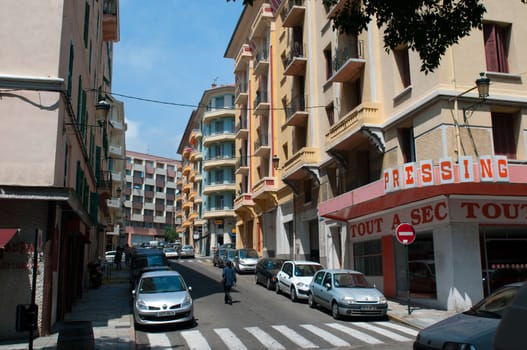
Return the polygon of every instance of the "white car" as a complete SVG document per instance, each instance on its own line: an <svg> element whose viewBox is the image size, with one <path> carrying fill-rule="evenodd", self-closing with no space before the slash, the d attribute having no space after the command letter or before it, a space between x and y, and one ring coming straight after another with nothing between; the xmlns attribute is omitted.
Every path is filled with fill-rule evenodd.
<svg viewBox="0 0 527 350"><path fill-rule="evenodd" d="M166 258L169 259L176 259L180 256L179 255L178 251L174 248L163 248L163 253L164 253Z"/></svg>
<svg viewBox="0 0 527 350"><path fill-rule="evenodd" d="M310 261L287 260L283 264L276 276L276 293L283 293L288 294L293 302L301 299L305 300L308 299L309 291L309 287L315 273L319 270L323 269L322 265L316 262Z"/></svg>

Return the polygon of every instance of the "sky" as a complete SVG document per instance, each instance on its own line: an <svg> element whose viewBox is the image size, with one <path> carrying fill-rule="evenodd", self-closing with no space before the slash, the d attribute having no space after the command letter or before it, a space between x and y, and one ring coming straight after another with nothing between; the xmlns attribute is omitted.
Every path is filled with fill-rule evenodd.
<svg viewBox="0 0 527 350"><path fill-rule="evenodd" d="M177 150L191 113L199 103L205 89L209 89L214 81L219 85L234 84L234 61L223 57L243 8L241 0L235 2L222 0L120 0L120 41L114 44L114 59L112 89L113 96L124 103L125 120L128 128L126 134L126 150L174 159L180 159ZM163 103L146 102L139 99L155 100Z"/></svg>

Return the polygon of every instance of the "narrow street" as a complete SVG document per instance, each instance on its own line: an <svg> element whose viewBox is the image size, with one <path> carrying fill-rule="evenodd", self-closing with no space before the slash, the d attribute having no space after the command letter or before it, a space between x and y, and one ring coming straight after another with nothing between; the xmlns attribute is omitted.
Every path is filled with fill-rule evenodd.
<svg viewBox="0 0 527 350"><path fill-rule="evenodd" d="M209 259L187 259L174 262L176 268L193 289L194 309L197 324L193 327L161 327L136 329L136 347L141 350L170 348L187 349L304 349L308 348L329 349L339 348L382 349L410 349L417 333L415 329L392 321L368 318L335 320L324 310L310 309L306 302L292 303L287 296L277 294L260 285L256 285L252 274L238 275L238 283L233 294L233 305L226 305L223 301L223 291L220 283L221 269L214 267Z"/></svg>

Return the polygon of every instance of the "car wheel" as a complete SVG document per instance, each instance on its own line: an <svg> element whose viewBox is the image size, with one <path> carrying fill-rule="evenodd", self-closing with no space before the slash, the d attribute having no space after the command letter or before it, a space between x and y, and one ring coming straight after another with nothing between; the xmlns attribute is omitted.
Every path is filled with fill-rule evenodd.
<svg viewBox="0 0 527 350"><path fill-rule="evenodd" d="M213 266L216 267L217 265L217 263L215 262L213 262Z"/></svg>
<svg viewBox="0 0 527 350"><path fill-rule="evenodd" d="M296 302L297 301L297 297L296 290L294 287L292 287L290 293L290 297L292 302Z"/></svg>
<svg viewBox="0 0 527 350"><path fill-rule="evenodd" d="M267 289L271 290L272 288L272 283L270 278L268 277L266 280L266 285Z"/></svg>
<svg viewBox="0 0 527 350"><path fill-rule="evenodd" d="M312 293L309 293L308 296L308 303L309 307L314 308L317 306L315 301L314 301Z"/></svg>
<svg viewBox="0 0 527 350"><path fill-rule="evenodd" d="M275 288L276 294L280 294L281 292L279 284L279 283L278 279L275 285Z"/></svg>
<svg viewBox="0 0 527 350"><path fill-rule="evenodd" d="M331 306L331 309L332 317L336 320L340 319L339 309L338 308L338 304L335 302L333 302Z"/></svg>

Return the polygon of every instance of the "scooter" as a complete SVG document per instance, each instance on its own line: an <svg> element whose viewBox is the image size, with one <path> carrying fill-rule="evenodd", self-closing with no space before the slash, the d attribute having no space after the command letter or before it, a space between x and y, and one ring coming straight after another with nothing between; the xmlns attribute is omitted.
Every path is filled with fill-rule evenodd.
<svg viewBox="0 0 527 350"><path fill-rule="evenodd" d="M88 265L89 275L90 287L96 289L98 289L102 284L102 279L103 275L100 269L100 265L101 266L99 262L90 262Z"/></svg>

